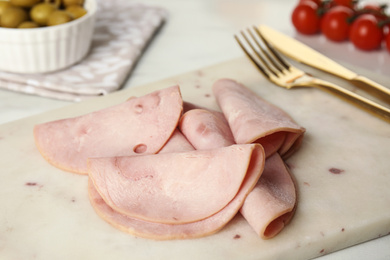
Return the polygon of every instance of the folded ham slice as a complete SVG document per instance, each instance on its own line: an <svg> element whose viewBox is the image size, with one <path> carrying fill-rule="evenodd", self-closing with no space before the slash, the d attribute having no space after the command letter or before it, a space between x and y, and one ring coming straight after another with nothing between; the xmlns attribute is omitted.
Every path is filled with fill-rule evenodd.
<svg viewBox="0 0 390 260"><path fill-rule="evenodd" d="M36 125L34 129L34 136L36 144L43 157L57 167L72 172L83 174L87 174L87 158L94 157L122 156L157 153L164 145L175 130L182 112L183 104L179 86L174 86L166 89L156 91L138 98L131 98L124 103L78 117L59 120Z"/></svg>
<svg viewBox="0 0 390 260"><path fill-rule="evenodd" d="M294 214L296 205L296 193L295 184L291 175L287 167L277 152L266 159L264 171L256 186L246 199L240 211L245 218L258 235L264 239L268 239L277 235L288 223Z"/></svg>
<svg viewBox="0 0 390 260"><path fill-rule="evenodd" d="M290 220L294 214L296 203L296 188L290 172L278 153L275 153L266 159L264 171L254 189L247 197L243 206L240 211L243 216L248 222L257 234L264 239L268 239L273 237L279 233ZM218 117L218 112L210 110L200 109L194 109L186 112L180 121L180 128L183 133L196 149L209 149L209 147L226 146L232 144L232 135L228 127L228 123L224 120Z"/></svg>
<svg viewBox="0 0 390 260"><path fill-rule="evenodd" d="M195 148L199 150L216 148L223 147L235 144L234 138L232 134L228 124L224 116L221 112L202 109L191 109L184 113L182 117L179 122L179 127L181 131L184 135Z"/></svg>
<svg viewBox="0 0 390 260"><path fill-rule="evenodd" d="M262 99L252 91L236 81L229 79L220 79L213 84L213 92L219 106L223 112L228 122L236 142L237 143L252 143L257 142L263 145L267 157L277 152L284 158L288 157L300 146L305 130L305 129L297 124L289 115L279 108Z"/></svg>
<svg viewBox="0 0 390 260"><path fill-rule="evenodd" d="M88 160L89 175L99 193L107 204L116 211L127 216L152 222L179 224L180 223L188 223L204 219L216 213L226 206L237 194L249 168L253 166L252 162L257 161L256 170L263 170L263 162L258 158L263 150L261 145L237 145L209 150L199 150L177 153L164 153L151 155L120 157L94 158Z"/></svg>
<svg viewBox="0 0 390 260"><path fill-rule="evenodd" d="M54 165L65 170L89 175L88 191L91 203L98 215L117 228L135 235L155 239L173 239L201 237L218 231L230 221L239 211L258 234L265 239L275 236L289 222L295 211L296 195L293 179L280 154L285 158L292 154L300 145L305 129L297 125L285 112L263 100L242 85L232 80L224 79L214 83L213 90L223 113L206 109L189 103L184 104L178 86L157 91L141 97L133 97L121 104L82 116L40 124L34 128L34 136L37 146L44 158ZM181 118L184 108L186 112Z"/></svg>
<svg viewBox="0 0 390 260"><path fill-rule="evenodd" d="M177 127L174 132L167 142L159 152L160 153L180 152L189 151L195 150L195 149Z"/></svg>
<svg viewBox="0 0 390 260"><path fill-rule="evenodd" d="M91 204L99 216L115 227L125 232L138 236L153 239L163 240L170 239L184 239L201 237L215 233L221 229L237 214L249 192L253 189L263 171L264 163L264 152L260 144L253 147L250 164L240 188L234 197L227 205L217 212L201 220L183 224L171 224L151 222L138 219L126 216L111 208L103 199L96 189L90 177L88 190ZM203 204L206 204L216 196L222 195L215 193ZM213 174L219 174L217 171ZM201 207L199 210L203 210Z"/></svg>

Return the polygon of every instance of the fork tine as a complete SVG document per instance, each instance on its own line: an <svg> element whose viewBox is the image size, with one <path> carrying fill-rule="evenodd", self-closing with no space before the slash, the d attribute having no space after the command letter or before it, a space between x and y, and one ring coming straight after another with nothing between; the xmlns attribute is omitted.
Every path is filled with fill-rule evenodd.
<svg viewBox="0 0 390 260"><path fill-rule="evenodd" d="M260 37L262 41L266 46L270 52L271 52L275 59L279 61L283 66L284 68L289 69L291 68L291 65L283 58L282 57L271 45L263 36L259 30L256 26L253 26L254 30L259 37Z"/></svg>
<svg viewBox="0 0 390 260"><path fill-rule="evenodd" d="M247 56L260 71L266 78L268 78L270 77L269 72L267 72L265 68L260 64L254 56L250 54L250 53L244 45L240 39L237 35L234 35L235 40L236 40L241 48ZM244 38L247 42L250 46L250 44L245 36L245 35L241 30L241 36L242 34Z"/></svg>
<svg viewBox="0 0 390 260"><path fill-rule="evenodd" d="M316 78L298 68L288 63L287 60L282 57L263 36L258 28L253 25L253 29L248 29L245 35L244 31L241 31L241 35L244 40L240 40L239 36L235 35L234 37L244 52L259 70L268 80L281 87L288 89L296 87L314 87L329 92L349 101L358 106L366 109L383 119L390 122L390 109L362 96L360 96L353 92L338 86L330 82ZM251 37L247 37L247 33Z"/></svg>
<svg viewBox="0 0 390 260"><path fill-rule="evenodd" d="M269 50L269 45L270 44L266 43L265 44L268 49L265 48L259 41L263 42L264 44L264 38L261 37L258 33L255 26L252 27L254 31L258 37L256 37L254 33L250 30L248 28L248 32L260 51L265 57L267 61L263 60L263 61L268 68L272 71L273 71L275 76L277 76L277 73L270 67L269 63L272 64L273 68L275 68L278 72L282 72L284 67L284 64L280 64L283 66L281 67L279 62L277 58L275 62L275 57L273 57L274 53L272 52L271 56ZM259 55L258 53L255 54Z"/></svg>
<svg viewBox="0 0 390 260"><path fill-rule="evenodd" d="M247 29L247 33L251 36L252 41L247 37L245 33L241 31L241 34L257 57L261 62L263 66L263 68L265 68L271 73L275 76L279 76L277 74L279 70L279 68L274 66L273 62L270 59L270 57L265 51L261 45L258 40L251 31L250 29ZM273 68L274 68L278 69L277 70L276 72ZM256 44L252 44L252 43L252 42Z"/></svg>
<svg viewBox="0 0 390 260"><path fill-rule="evenodd" d="M269 79L272 75L278 77L281 75L277 75L284 70L277 65L272 58L260 43L261 39L253 34L250 29L247 29L247 33L240 31L241 37L245 40L241 41L240 38L235 34L235 38L245 53L262 73L264 75ZM245 46L243 42L247 43ZM249 34L250 38L247 36Z"/></svg>
<svg viewBox="0 0 390 260"><path fill-rule="evenodd" d="M277 53L264 38L259 31L254 25L252 29L248 28L245 32L240 30L241 38L244 40L240 40L240 37L236 35L234 36L236 40L245 53L260 71L265 77L269 79L274 76L278 78L283 75L288 74L289 67L288 63L281 58Z"/></svg>

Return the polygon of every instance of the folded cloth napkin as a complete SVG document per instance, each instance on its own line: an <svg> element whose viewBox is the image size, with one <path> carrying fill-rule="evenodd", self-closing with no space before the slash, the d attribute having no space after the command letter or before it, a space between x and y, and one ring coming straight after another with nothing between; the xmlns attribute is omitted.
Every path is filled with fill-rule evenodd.
<svg viewBox="0 0 390 260"><path fill-rule="evenodd" d="M127 0L98 0L98 10L91 49L87 57L80 62L66 69L52 73L32 74L19 74L0 71L0 88L57 99L73 101L80 101L87 98L99 95L103 95L120 89L141 55L145 47L152 38L157 30L163 23L168 15L165 9Z"/></svg>

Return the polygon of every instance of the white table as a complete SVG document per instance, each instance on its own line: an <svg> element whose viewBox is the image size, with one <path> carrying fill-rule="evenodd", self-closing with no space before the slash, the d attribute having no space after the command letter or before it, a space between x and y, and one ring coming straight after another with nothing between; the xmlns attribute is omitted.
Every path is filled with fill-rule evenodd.
<svg viewBox="0 0 390 260"><path fill-rule="evenodd" d="M290 32L294 30L290 20L292 10L297 1L293 0L193 0L182 1L176 0L147 0L152 4L161 6L167 9L169 13L169 18L165 24L148 47L127 81L123 88L130 88L225 61L243 55L233 38L234 34L247 26L258 24L266 24L283 32ZM23 118L46 111L70 105L71 102L57 100L0 90L0 124ZM381 259L390 259L390 235L321 257L322 260L351 259L370 259L374 260Z"/></svg>

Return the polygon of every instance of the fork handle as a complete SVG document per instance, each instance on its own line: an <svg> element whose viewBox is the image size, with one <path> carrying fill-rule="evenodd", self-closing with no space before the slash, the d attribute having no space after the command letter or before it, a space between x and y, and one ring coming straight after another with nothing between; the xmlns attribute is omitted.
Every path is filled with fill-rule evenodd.
<svg viewBox="0 0 390 260"><path fill-rule="evenodd" d="M318 79L314 79L311 86L315 85L317 87L321 89L329 92L343 98L352 103L359 106L389 122L390 122L390 109L374 102L371 100L361 96L355 93L332 83Z"/></svg>
<svg viewBox="0 0 390 260"><path fill-rule="evenodd" d="M353 83L353 84L361 88L371 95L376 97L380 99L389 104L390 104L390 88L387 88L381 85L376 82L369 79L363 76L358 75L350 81Z"/></svg>

